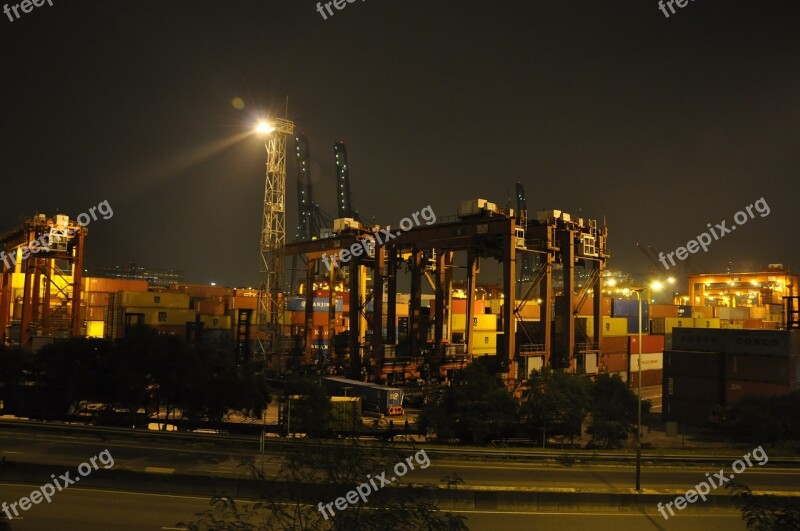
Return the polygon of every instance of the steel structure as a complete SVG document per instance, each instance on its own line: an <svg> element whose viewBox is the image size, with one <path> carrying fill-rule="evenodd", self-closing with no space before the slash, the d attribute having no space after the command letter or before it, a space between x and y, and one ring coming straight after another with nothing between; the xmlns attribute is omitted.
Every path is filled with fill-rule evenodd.
<svg viewBox="0 0 800 531"><path fill-rule="evenodd" d="M347 151L344 142L337 142L334 146L334 152L336 168L337 182L337 212L339 218L351 218L358 219L358 213L353 209L350 185L349 169Z"/></svg>
<svg viewBox="0 0 800 531"><path fill-rule="evenodd" d="M0 334L4 342L18 344L23 348L31 348L33 337L67 338L79 336L84 323L81 318L83 261L85 240L88 230L64 215L56 215L52 219L40 214L26 220L19 226L8 231L0 237L0 246L3 250L2 261L2 285L0 289ZM21 307L19 314L20 333L18 338L9 337L8 328L10 323L12 296L12 275L16 272L24 275L24 285L21 296L14 302Z"/></svg>
<svg viewBox="0 0 800 531"><path fill-rule="evenodd" d="M256 323L258 331L256 335L256 356L266 363L276 355L280 364L283 351L283 308L284 304L283 285L283 260L286 241L286 151L287 137L294 133L294 123L287 119L272 119L269 124L269 129L265 131L266 165L266 176L260 251L260 271L261 281Z"/></svg>
<svg viewBox="0 0 800 531"><path fill-rule="evenodd" d="M286 253L305 255L308 262L308 282L313 284L315 265L325 252L329 257L344 249L351 249L351 259L342 266L349 270L349 375L359 376L363 363L375 379L425 363L441 373L462 368L473 347L473 330L467 326L464 345L448 345L451 333L449 328L454 253L466 254L467 280L467 324L473 321L476 283L480 258L493 258L502 264L504 305L501 314L502 342L498 336L497 355L488 359L500 374L511 380L526 377L530 358L539 357L545 365L579 371L585 356L602 352L601 277L607 258L607 227L598 227L593 220L574 219L559 211L541 211L533 221L522 213L493 209L428 226L415 227L375 246L372 255L356 252L363 238L374 238L376 233L368 229L347 229L331 237L287 244ZM411 275L407 354L403 359L385 359L397 340L395 307L398 270L407 267ZM576 314L589 294L593 295L593 340L587 343L576 340ZM516 297L517 261L530 252L537 260L528 289L520 299ZM429 317L423 315L421 301L422 278L430 262L434 264L434 309ZM519 314L523 304L541 298L542 316L534 330L529 331ZM374 301L368 324L372 331L371 343L363 344L361 324L368 300ZM590 278L579 289L574 281L576 263L591 269ZM554 296L553 268L560 264L563 283L562 296ZM372 269L372 294L365 294L367 269ZM314 364L308 340L302 364ZM433 327L433 342L428 344L425 329L428 318ZM381 303L384 290L387 294L386 316ZM308 291L306 307L311 307L314 294Z"/></svg>

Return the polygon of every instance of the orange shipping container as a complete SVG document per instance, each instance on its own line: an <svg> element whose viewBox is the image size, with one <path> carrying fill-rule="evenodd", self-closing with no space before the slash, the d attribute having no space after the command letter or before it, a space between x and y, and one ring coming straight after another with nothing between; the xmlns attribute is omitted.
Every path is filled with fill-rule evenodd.
<svg viewBox="0 0 800 531"><path fill-rule="evenodd" d="M642 371L642 386L662 386L662 369L657 370L652 370ZM631 387L638 387L638 371L632 370L630 374Z"/></svg>
<svg viewBox="0 0 800 531"><path fill-rule="evenodd" d="M115 279L92 277L86 277L84 280L84 290L88 292L96 292L115 293L121 291L148 291L149 283L145 280L135 280Z"/></svg>
<svg viewBox="0 0 800 531"><path fill-rule="evenodd" d="M89 306L104 306L108 305L109 299L109 293L103 292L88 292L86 295L86 301Z"/></svg>
<svg viewBox="0 0 800 531"><path fill-rule="evenodd" d="M775 396L786 395L797 389L797 384L785 384L745 381L726 381L725 388L725 405L730 406L746 395L765 396Z"/></svg>
<svg viewBox="0 0 800 531"><path fill-rule="evenodd" d="M451 312L455 314L466 314L467 303L467 299L453 299L451 306ZM473 310L475 314L485 314L485 306L483 301L475 301L473 306Z"/></svg>
<svg viewBox="0 0 800 531"><path fill-rule="evenodd" d="M628 336L603 336L601 346L604 353L621 353L628 354Z"/></svg>
<svg viewBox="0 0 800 531"><path fill-rule="evenodd" d="M742 324L743 324L742 329L763 329L763 324L762 326L763 321L760 319L745 319Z"/></svg>
<svg viewBox="0 0 800 531"><path fill-rule="evenodd" d="M678 306L673 305L661 304L652 304L649 308L649 314L651 318L660 317L678 317Z"/></svg>
<svg viewBox="0 0 800 531"><path fill-rule="evenodd" d="M611 373L616 372L623 372L628 370L628 353L604 353L600 355L599 369L603 372L607 372Z"/></svg>
<svg viewBox="0 0 800 531"><path fill-rule="evenodd" d="M577 315L582 316L593 316L594 298L590 296L586 298L586 299L579 309ZM611 298L607 297L603 297L601 300L601 316L611 316Z"/></svg>
<svg viewBox="0 0 800 531"><path fill-rule="evenodd" d="M88 306L87 310L86 321L103 321L105 317L105 306Z"/></svg>
<svg viewBox="0 0 800 531"><path fill-rule="evenodd" d="M237 310L240 309L247 309L256 310L258 306L258 298L256 297L235 296L231 300L231 309Z"/></svg>
<svg viewBox="0 0 800 531"><path fill-rule="evenodd" d="M219 302L203 301L195 301L194 303L196 312L201 315L211 315L220 316L225 314L225 305Z"/></svg>

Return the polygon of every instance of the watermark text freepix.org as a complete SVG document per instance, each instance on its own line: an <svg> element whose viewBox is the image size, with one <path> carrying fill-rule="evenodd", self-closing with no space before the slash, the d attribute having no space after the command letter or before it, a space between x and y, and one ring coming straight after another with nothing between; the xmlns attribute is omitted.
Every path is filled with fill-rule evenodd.
<svg viewBox="0 0 800 531"><path fill-rule="evenodd" d="M327 521L329 517L327 511L330 511L330 517L336 515L333 509L334 505L339 511L343 511L348 508L348 505L354 505L358 503L360 499L363 503L367 503L367 497L381 488L396 482L398 478L403 476L409 472L409 470L414 470L414 460L419 465L421 469L427 469L430 465L430 460L423 448L413 456L406 459L395 464L393 470L395 475L388 479L384 476L388 473L385 471L374 476L367 474L368 483L366 482L359 485L354 489L349 491L344 497L339 497L333 502L325 504L321 502L318 505L318 510ZM376 479L380 484L376 484Z"/></svg>
<svg viewBox="0 0 800 531"><path fill-rule="evenodd" d="M51 8L53 5L52 0L24 0L20 3L16 4L12 4L10 8L8 4L4 4L3 11L12 23L21 17L19 10L26 14L29 13L33 10L33 7L40 7L47 3ZM12 11L16 18L12 18Z"/></svg>
<svg viewBox="0 0 800 531"><path fill-rule="evenodd" d="M688 503L693 503L697 501L698 497L705 502L707 494L711 492L712 488L715 489L734 479L734 474L730 474L726 476L724 468L713 474L705 473L707 481L702 481L689 490L682 496L678 497L664 505L660 502L657 505L658 510L666 521L669 518L666 513L665 509L669 510L670 516L675 516L672 506L679 510L686 508ZM750 457L757 461L758 466L764 466L768 461L768 456L761 445L752 451L745 454L742 459L735 461L732 465L732 470L737 474L744 472L748 468L753 466Z"/></svg>
<svg viewBox="0 0 800 531"><path fill-rule="evenodd" d="M662 11L666 18L669 18L670 14L668 13L666 8L668 7L672 14L677 13L673 5L674 4L681 8L687 7L689 0L659 0L658 5L659 9ZM695 0L690 0L693 2Z"/></svg>
<svg viewBox="0 0 800 531"><path fill-rule="evenodd" d="M727 221L723 220L714 227L709 222L707 225L711 233L703 232L694 239L689 241L685 247L679 247L674 251L666 254L662 252L659 253L659 260L667 271L671 268L667 263L667 258L673 266L677 266L673 256L677 256L678 260L684 260L688 257L690 253L694 254L702 247L704 252L708 252L708 247L712 242L712 234L713 236L713 242L717 240L736 229L738 225L726 226ZM745 224L750 219L755 219L754 210L759 213L762 218L768 216L771 211L769 206L763 197L753 203L745 207L746 213L742 210L738 211L734 216L734 221L740 226ZM719 229L719 236L715 229Z"/></svg>
<svg viewBox="0 0 800 531"><path fill-rule="evenodd" d="M329 16L333 16L335 14L331 8L331 4L339 11L343 10L346 6L348 4L356 2L356 0L332 0L325 2L318 2L316 7L318 11L324 20L328 18L325 13L326 10Z"/></svg>
<svg viewBox="0 0 800 531"><path fill-rule="evenodd" d="M347 262L353 257L358 257L365 253L369 256L373 253L375 246L377 240L377 245L383 245L390 240L400 236L402 232L410 230L415 226L420 226L420 215L427 226L436 222L436 216L431 206L429 204L420 211L415 212L409 217L403 218L399 224L401 230L393 233L390 225L382 228L377 227L373 229L373 236L368 236L355 243L348 249L342 249L336 255L328 256L327 253L323 253L322 260L329 271L334 267Z"/></svg>
<svg viewBox="0 0 800 531"><path fill-rule="evenodd" d="M76 219L81 228L89 225L92 220L98 220L97 211L102 217L102 219L107 220L113 217L113 211L107 199L89 209L89 214L85 213L79 214ZM51 233L45 233L37 239L30 242L25 246L21 248L21 261L26 261L31 254L36 254L41 251L47 252L50 248L51 244ZM17 253L15 251L7 255L5 251L0 251L0 271L3 271L3 266L8 269L14 268L17 263ZM65 232L67 236L72 236L77 231L73 228L69 228Z"/></svg>
<svg viewBox="0 0 800 531"><path fill-rule="evenodd" d="M12 518L12 511L15 517L19 517L20 513L17 509L18 505L23 512L29 510L33 504L38 504L45 500L50 503L54 494L61 491L78 482L82 477L86 477L94 471L99 469L98 461L103 465L105 469L111 469L114 465L114 460L108 449L89 459L89 462L82 463L77 467L78 475L71 479L69 470L56 478L55 474L51 474L52 483L47 483L37 489L32 491L29 497L24 497L17 501L10 504L4 501L0 507L10 521Z"/></svg>

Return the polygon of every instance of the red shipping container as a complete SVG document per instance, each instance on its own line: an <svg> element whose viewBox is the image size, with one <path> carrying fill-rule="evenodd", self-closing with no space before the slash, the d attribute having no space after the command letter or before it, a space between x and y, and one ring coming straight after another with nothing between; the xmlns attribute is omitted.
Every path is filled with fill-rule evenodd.
<svg viewBox="0 0 800 531"><path fill-rule="evenodd" d="M663 352L664 348L664 335L642 335L642 354ZM638 334L629 336L629 353L635 354L639 354L639 339Z"/></svg>
<svg viewBox="0 0 800 531"><path fill-rule="evenodd" d="M797 381L798 377L798 365L800 365L800 357L766 356L754 356L743 354L729 354L726 358L726 379L731 380L741 380L787 384Z"/></svg>
<svg viewBox="0 0 800 531"><path fill-rule="evenodd" d="M601 348L604 353L628 353L628 336L602 336Z"/></svg>
<svg viewBox="0 0 800 531"><path fill-rule="evenodd" d="M697 400L717 403L721 403L723 398L724 382L717 378L703 378L694 376L676 375L668 373L663 380L663 395L673 397L690 400Z"/></svg>
<svg viewBox="0 0 800 531"><path fill-rule="evenodd" d="M607 372L611 373L616 372L624 372L628 371L628 366L629 362L627 353L602 353L598 365L601 372Z"/></svg>
<svg viewBox="0 0 800 531"><path fill-rule="evenodd" d="M642 371L642 386L661 386L663 382L662 381L663 371L659 369L655 370ZM635 370L630 372L631 387L638 387L638 371Z"/></svg>
<svg viewBox="0 0 800 531"><path fill-rule="evenodd" d="M747 395L764 396L775 396L786 395L797 389L797 385L747 381L727 381L725 387L725 405L730 406L743 397Z"/></svg>
<svg viewBox="0 0 800 531"><path fill-rule="evenodd" d="M664 352L663 365L664 370L670 375L681 375L715 379L719 377L721 373L721 366L723 362L723 354L717 353L667 350Z"/></svg>

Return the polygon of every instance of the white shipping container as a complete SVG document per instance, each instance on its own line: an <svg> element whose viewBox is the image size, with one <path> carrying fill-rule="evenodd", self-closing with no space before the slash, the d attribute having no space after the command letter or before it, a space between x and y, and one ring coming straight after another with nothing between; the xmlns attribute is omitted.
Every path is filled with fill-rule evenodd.
<svg viewBox="0 0 800 531"><path fill-rule="evenodd" d="M641 369L642 371L663 369L663 353L642 353L642 364ZM631 371L638 371L638 353L634 354L630 354L630 367Z"/></svg>

